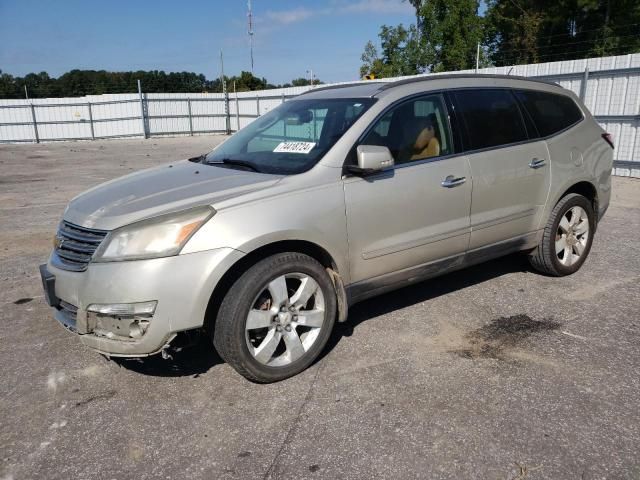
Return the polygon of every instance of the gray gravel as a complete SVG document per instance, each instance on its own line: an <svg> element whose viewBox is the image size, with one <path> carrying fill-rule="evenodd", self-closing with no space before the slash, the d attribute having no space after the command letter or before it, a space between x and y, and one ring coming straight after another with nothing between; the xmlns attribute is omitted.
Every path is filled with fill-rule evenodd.
<svg viewBox="0 0 640 480"><path fill-rule="evenodd" d="M90 186L137 169L208 151L220 136L0 146L0 362L2 374L0 393L0 479L136 478L319 478L640 479L640 355L640 180L614 179L614 201L597 233L590 258L579 273L559 280L534 274L521 256L511 256L379 297L354 307L347 323L338 326L322 359L301 375L278 384L258 385L247 382L217 357L206 343L184 350L171 361L154 358L139 362L111 363L87 349L55 323L43 300L37 266L47 260L53 232L68 200Z"/></svg>

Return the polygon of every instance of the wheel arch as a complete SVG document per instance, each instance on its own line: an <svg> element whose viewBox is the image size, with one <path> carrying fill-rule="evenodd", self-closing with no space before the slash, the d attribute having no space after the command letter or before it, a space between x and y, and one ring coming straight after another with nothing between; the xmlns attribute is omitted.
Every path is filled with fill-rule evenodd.
<svg viewBox="0 0 640 480"><path fill-rule="evenodd" d="M582 195L590 201L597 221L598 213L598 193L595 185L591 182L586 180L582 180L571 185L557 198L553 205L554 207L563 198L569 194L574 193Z"/></svg>
<svg viewBox="0 0 640 480"><path fill-rule="evenodd" d="M214 335L215 320L221 304L226 294L237 279L259 260L275 254L287 252L296 252L308 255L316 260L327 269L334 284L338 298L338 318L340 322L346 320L346 294L337 262L331 254L324 248L316 243L305 240L282 240L265 244L252 250L232 265L223 275L211 294L205 313L204 328Z"/></svg>

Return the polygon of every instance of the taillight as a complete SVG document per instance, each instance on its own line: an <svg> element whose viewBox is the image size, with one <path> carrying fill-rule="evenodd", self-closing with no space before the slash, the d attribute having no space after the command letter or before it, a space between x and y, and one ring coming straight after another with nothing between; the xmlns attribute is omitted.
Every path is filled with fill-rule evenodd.
<svg viewBox="0 0 640 480"><path fill-rule="evenodd" d="M602 138L610 145L612 149L614 149L613 136L609 133L602 133Z"/></svg>

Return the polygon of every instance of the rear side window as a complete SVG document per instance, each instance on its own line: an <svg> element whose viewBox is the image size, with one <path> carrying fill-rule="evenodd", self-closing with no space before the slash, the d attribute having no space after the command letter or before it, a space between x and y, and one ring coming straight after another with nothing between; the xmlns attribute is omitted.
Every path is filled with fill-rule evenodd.
<svg viewBox="0 0 640 480"><path fill-rule="evenodd" d="M566 96L537 91L527 90L517 90L516 94L530 115L537 127L539 134L543 137L557 133L578 122L583 118L581 111L572 99Z"/></svg>
<svg viewBox="0 0 640 480"><path fill-rule="evenodd" d="M526 130L520 110L515 99L509 90L499 89L480 89L476 90L463 90L454 92L457 111L463 119L467 133L466 150L473 150L494 147L524 141L528 139Z"/></svg>

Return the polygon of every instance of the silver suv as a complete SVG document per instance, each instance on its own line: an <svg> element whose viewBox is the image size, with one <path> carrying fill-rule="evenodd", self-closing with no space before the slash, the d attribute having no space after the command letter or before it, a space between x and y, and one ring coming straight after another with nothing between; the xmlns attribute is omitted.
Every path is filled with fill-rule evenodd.
<svg viewBox="0 0 640 480"><path fill-rule="evenodd" d="M163 352L180 332L203 329L223 359L248 379L259 382L278 381L306 369L322 351L336 322L346 321L348 306L372 296L515 251L527 252L534 269L558 277L576 272L588 256L597 224L609 205L613 143L574 94L554 84L514 77L466 75L449 75L390 82L374 82L316 89L287 102L251 123L206 155L142 171L96 187L73 199L63 215L48 264L40 266L45 292L57 320L78 335L83 343L107 356L137 357Z"/></svg>

